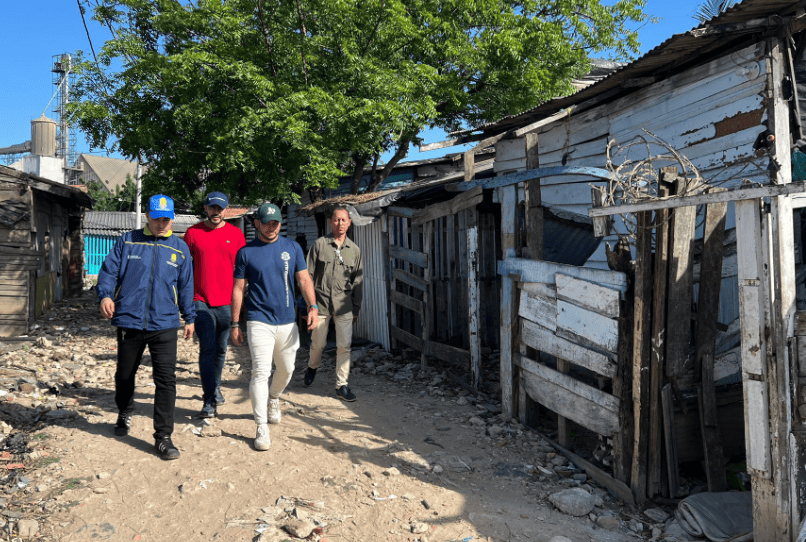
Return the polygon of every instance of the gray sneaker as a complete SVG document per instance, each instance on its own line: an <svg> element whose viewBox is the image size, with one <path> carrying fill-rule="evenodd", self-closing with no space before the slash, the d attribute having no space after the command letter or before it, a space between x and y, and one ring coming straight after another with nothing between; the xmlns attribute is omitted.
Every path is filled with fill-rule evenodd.
<svg viewBox="0 0 806 542"><path fill-rule="evenodd" d="M258 424L257 427L256 437L254 442L254 446L256 450L260 451L264 451L270 449L271 443L269 432L268 424Z"/></svg>

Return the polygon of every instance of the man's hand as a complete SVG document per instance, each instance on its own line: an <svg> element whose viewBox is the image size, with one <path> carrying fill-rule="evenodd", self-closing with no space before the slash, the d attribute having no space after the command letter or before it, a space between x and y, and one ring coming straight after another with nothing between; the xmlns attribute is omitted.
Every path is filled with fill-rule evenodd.
<svg viewBox="0 0 806 542"><path fill-rule="evenodd" d="M115 306L114 301L110 298L106 297L101 301L100 306L100 312L104 318L109 319L113 317L115 310Z"/></svg>
<svg viewBox="0 0 806 542"><path fill-rule="evenodd" d="M358 318L358 314L355 314L353 317L352 323L355 324Z"/></svg>
<svg viewBox="0 0 806 542"><path fill-rule="evenodd" d="M232 328L230 337L233 344L239 347L243 342L243 333L239 327Z"/></svg>
<svg viewBox="0 0 806 542"><path fill-rule="evenodd" d="M307 316L307 327L308 331L312 331L316 326L318 322L318 309L314 307L314 308L309 309Z"/></svg>
<svg viewBox="0 0 806 542"><path fill-rule="evenodd" d="M193 335L195 331L195 324L193 323L189 323L191 324L186 324L186 325L184 329L184 338L185 340L189 340Z"/></svg>

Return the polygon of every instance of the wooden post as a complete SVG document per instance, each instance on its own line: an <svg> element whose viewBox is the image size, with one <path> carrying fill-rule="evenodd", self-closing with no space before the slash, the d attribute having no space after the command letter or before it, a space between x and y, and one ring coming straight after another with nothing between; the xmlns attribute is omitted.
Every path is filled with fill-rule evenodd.
<svg viewBox="0 0 806 542"><path fill-rule="evenodd" d="M471 385L478 390L481 383L481 354L479 330L479 298L478 265L479 258L478 251L478 212L474 209L468 209L467 214L467 249L466 253L467 265L467 314L471 368Z"/></svg>
<svg viewBox="0 0 806 542"><path fill-rule="evenodd" d="M688 358L690 347L691 308L692 296L692 243L695 231L696 206L675 208L672 215L669 263L669 275L667 327L666 374L673 382L684 373L684 363ZM686 188L684 179L679 179L676 183L676 195L682 194Z"/></svg>
<svg viewBox="0 0 806 542"><path fill-rule="evenodd" d="M518 346L513 343L513 333L518 324L518 317L517 308L519 296L514 282L511 277L502 277L502 291L500 303L501 316L500 320L500 382L502 390L502 415L509 417L518 416L515 393L518 375L513 362L513 354L518 351ZM499 189L499 199L501 203L501 240L502 252L505 259L515 257L515 237L516 185L511 185Z"/></svg>
<svg viewBox="0 0 806 542"><path fill-rule="evenodd" d="M389 287L387 297L389 307L390 329L394 327L399 327L397 308L395 304L391 302L392 292L397 292L397 279L392 275L389 280ZM388 256L389 248L389 244L395 244L395 234L399 235L399 231L398 227L400 220L398 217L387 215L387 237L386 250ZM390 340L391 347L395 350L398 346L398 341L391 335ZM396 264L389 258L391 268L394 269Z"/></svg>
<svg viewBox="0 0 806 542"><path fill-rule="evenodd" d="M775 540L776 526L775 486L771 473L769 400L767 382L767 358L765 304L767 300L764 272L764 251L765 237L762 233L759 200L748 200L736 202L737 257L741 324L741 345L745 426L746 464L751 478L753 497L754 538L770 542Z"/></svg>
<svg viewBox="0 0 806 542"><path fill-rule="evenodd" d="M727 202L707 205L704 230L696 329L695 379L700 373L702 380L698 388L699 400L699 415L703 441L708 487L709 492L721 492L726 490L726 479L724 467L724 456L721 437L717 422L716 401L714 377L714 363L722 272L722 256L724 244L725 220ZM714 189L711 191L724 191L724 189Z"/></svg>
<svg viewBox="0 0 806 542"><path fill-rule="evenodd" d="M651 258L652 237L651 232L652 212L641 212L636 215L636 239L635 284L632 365L632 395L634 411L633 415L635 427L632 463L631 486L636 502L641 503L645 501L647 496L647 463L649 420L649 384L651 312L651 295L652 281Z"/></svg>
<svg viewBox="0 0 806 542"><path fill-rule="evenodd" d="M665 443L670 497L674 498L678 495L680 488L677 456L676 439L674 419L673 397L671 384L666 384L662 389L661 395L662 399L662 406L664 425Z"/></svg>
<svg viewBox="0 0 806 542"><path fill-rule="evenodd" d="M667 273L669 249L669 210L660 209L655 212L655 224L656 242L652 312L652 326L650 362L648 467L647 494L650 499L660 493L663 487L662 470L663 435L661 393L664 375L666 320ZM676 175L677 168L672 166L661 170L661 181L658 192L659 197L667 197L671 190L668 182L664 182L667 177Z"/></svg>
<svg viewBox="0 0 806 542"><path fill-rule="evenodd" d="M528 205L526 212L526 241L529 251L529 257L534 260L542 260L544 256L544 220L542 203L541 182L539 178L531 180L526 183L526 190ZM524 424L532 426L537 424L539 412L539 404L530 398L525 389L521 389L519 399L519 417ZM526 169L534 169L539 167L539 158L538 135L531 132L525 136ZM558 416L558 440L562 446L570 446L570 426L563 417ZM523 353L539 360L539 353L523 346Z"/></svg>
<svg viewBox="0 0 806 542"><path fill-rule="evenodd" d="M423 294L422 340L423 348L421 355L421 366L424 370L427 366L427 361L425 353L425 345L430 338L429 333L433 316L433 287L431 278L433 265L432 262L432 253L433 221L428 221L423 226L423 244L422 242L423 253L426 254L426 265L423 271L423 279L427 285L426 290Z"/></svg>
<svg viewBox="0 0 806 542"><path fill-rule="evenodd" d="M474 168L475 150L471 149L463 154L464 181L466 182L474 179Z"/></svg>

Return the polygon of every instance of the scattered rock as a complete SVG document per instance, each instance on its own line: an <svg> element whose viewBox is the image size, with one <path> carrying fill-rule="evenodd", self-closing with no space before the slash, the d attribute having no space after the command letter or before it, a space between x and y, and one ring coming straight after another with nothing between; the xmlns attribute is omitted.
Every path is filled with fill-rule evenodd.
<svg viewBox="0 0 806 542"><path fill-rule="evenodd" d="M382 474L389 477L395 476L399 476L401 474L399 470L395 467L390 467L381 472L383 473Z"/></svg>
<svg viewBox="0 0 806 542"><path fill-rule="evenodd" d="M25 538L30 538L35 537L39 529L39 523L35 520L26 519L22 519L17 522L18 533L20 537Z"/></svg>
<svg viewBox="0 0 806 542"><path fill-rule="evenodd" d="M620 519L617 517L607 515L609 516L601 516L597 518L596 523L601 528L612 531L620 529L621 523Z"/></svg>
<svg viewBox="0 0 806 542"><path fill-rule="evenodd" d="M644 510L643 514L653 521L657 523L662 523L669 519L669 514L663 510L658 508L652 508Z"/></svg>
<svg viewBox="0 0 806 542"><path fill-rule="evenodd" d="M301 519L288 522L284 525L284 529L290 534L298 538L308 538L316 527L315 523L306 519Z"/></svg>
<svg viewBox="0 0 806 542"><path fill-rule="evenodd" d="M410 524L410 529L413 534L423 534L429 532L430 528L428 524L420 522L415 522Z"/></svg>
<svg viewBox="0 0 806 542"><path fill-rule="evenodd" d="M570 538L560 535L551 538L548 542L573 542Z"/></svg>
<svg viewBox="0 0 806 542"><path fill-rule="evenodd" d="M562 512L574 516L579 517L588 515L595 507L594 497L582 488L572 488L557 492L549 496L549 501Z"/></svg>

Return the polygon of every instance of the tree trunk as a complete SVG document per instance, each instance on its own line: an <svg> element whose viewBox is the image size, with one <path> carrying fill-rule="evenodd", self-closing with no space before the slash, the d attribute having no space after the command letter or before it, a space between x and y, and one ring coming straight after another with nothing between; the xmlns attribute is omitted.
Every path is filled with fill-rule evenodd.
<svg viewBox="0 0 806 542"><path fill-rule="evenodd" d="M363 175L363 170L366 163L366 158L362 157L355 153L353 156L355 167L351 181L350 190L350 194L358 194L362 177Z"/></svg>

